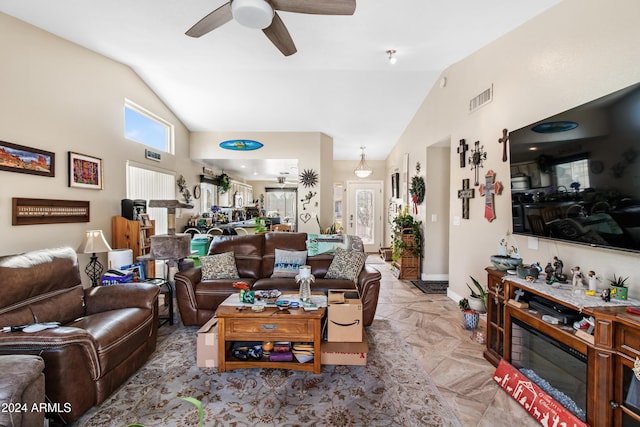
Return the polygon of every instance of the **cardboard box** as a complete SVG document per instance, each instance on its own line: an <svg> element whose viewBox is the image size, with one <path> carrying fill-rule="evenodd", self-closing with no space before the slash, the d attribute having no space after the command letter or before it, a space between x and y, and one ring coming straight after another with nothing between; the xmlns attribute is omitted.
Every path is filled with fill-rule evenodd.
<svg viewBox="0 0 640 427"><path fill-rule="evenodd" d="M368 344L366 337L366 334L362 334L362 342L321 342L321 364L326 365L356 365L365 366L367 362Z"/></svg>
<svg viewBox="0 0 640 427"><path fill-rule="evenodd" d="M363 334L363 311L361 299L355 299L345 298L345 293L353 292L353 290L345 291L328 291L328 298L327 333L327 341L332 342L361 342Z"/></svg>
<svg viewBox="0 0 640 427"><path fill-rule="evenodd" d="M218 354L218 326L217 318L213 317L198 330L197 337L197 367L206 368L217 368L219 363Z"/></svg>

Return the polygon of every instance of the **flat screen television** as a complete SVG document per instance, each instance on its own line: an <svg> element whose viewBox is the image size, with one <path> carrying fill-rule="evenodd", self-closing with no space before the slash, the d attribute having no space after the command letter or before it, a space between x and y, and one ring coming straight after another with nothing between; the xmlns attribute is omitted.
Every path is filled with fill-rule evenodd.
<svg viewBox="0 0 640 427"><path fill-rule="evenodd" d="M636 252L640 252L640 83L629 87L514 131L509 134L513 222L514 233L572 242L579 244Z"/></svg>

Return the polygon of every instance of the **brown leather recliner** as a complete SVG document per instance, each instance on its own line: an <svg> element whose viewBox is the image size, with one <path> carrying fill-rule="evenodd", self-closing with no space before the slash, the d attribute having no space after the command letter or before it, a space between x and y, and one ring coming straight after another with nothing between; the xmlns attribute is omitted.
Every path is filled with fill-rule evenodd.
<svg viewBox="0 0 640 427"><path fill-rule="evenodd" d="M293 278L271 278L275 261L275 248L280 249L302 251L307 249L307 233L275 232L271 233L241 236L215 236L210 246L208 254L216 254L233 251L240 279L226 279L202 280L201 267L195 267L175 274L176 296L183 325L203 325L213 316L218 306L230 295L238 291L231 285L236 281L244 281L254 290L277 289L283 291L296 291L300 288ZM372 323L377 306L380 286L381 272L368 265L364 265L356 283L350 280L328 279L324 277L333 259L332 255L321 254L307 257L307 264L311 265L312 273L316 279L310 290L326 292L331 289L352 289L358 293L363 303L363 325L368 326Z"/></svg>
<svg viewBox="0 0 640 427"><path fill-rule="evenodd" d="M140 367L155 350L157 338L158 319L157 298L160 289L155 285L139 283L108 286L84 289L82 285L75 251L70 248L60 248L0 257L0 327L25 325L37 322L60 322L62 326L31 333L21 331L0 333L0 354L29 354L41 356L45 364L45 390L48 401L58 408L57 414L61 421L67 423L75 420L92 407L102 402Z"/></svg>

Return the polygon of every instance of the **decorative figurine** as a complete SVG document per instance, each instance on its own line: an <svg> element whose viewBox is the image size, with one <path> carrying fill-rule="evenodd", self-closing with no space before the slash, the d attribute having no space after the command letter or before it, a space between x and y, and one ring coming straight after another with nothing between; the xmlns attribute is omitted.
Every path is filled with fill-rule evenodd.
<svg viewBox="0 0 640 427"><path fill-rule="evenodd" d="M555 267L554 276L557 281L564 283L567 279L566 275L562 273L563 266L563 262L556 256L554 256L554 269Z"/></svg>
<svg viewBox="0 0 640 427"><path fill-rule="evenodd" d="M578 288L583 286L583 278L584 278L579 266L575 266L572 270L571 268L572 276L572 285L574 288Z"/></svg>
<svg viewBox="0 0 640 427"><path fill-rule="evenodd" d="M544 270L545 271L547 283L551 283L550 282L554 274L554 269L550 262L548 262Z"/></svg>
<svg viewBox="0 0 640 427"><path fill-rule="evenodd" d="M601 295L602 299L606 302L610 302L610 291L608 288L603 290Z"/></svg>
<svg viewBox="0 0 640 427"><path fill-rule="evenodd" d="M590 291L597 291L597 283L599 280L596 274L592 269L588 273L588 287Z"/></svg>

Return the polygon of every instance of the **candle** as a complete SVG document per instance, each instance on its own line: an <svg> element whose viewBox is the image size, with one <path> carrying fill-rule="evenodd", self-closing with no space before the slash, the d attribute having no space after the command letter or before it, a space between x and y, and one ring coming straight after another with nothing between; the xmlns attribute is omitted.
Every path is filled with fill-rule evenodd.
<svg viewBox="0 0 640 427"><path fill-rule="evenodd" d="M299 274L301 278L309 278L311 275L311 267L307 265L302 265L299 270Z"/></svg>

